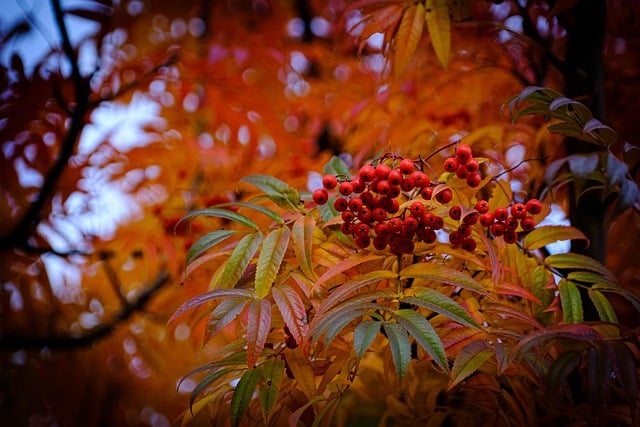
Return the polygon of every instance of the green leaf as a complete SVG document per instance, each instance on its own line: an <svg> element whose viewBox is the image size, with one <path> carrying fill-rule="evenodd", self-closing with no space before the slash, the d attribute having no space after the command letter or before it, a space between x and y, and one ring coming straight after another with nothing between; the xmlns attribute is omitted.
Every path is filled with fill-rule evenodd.
<svg viewBox="0 0 640 427"><path fill-rule="evenodd" d="M592 258L581 254L571 253L564 253L560 254L554 254L546 257L544 262L546 266L559 269L575 270L573 269L593 271L607 277L614 277L607 268Z"/></svg>
<svg viewBox="0 0 640 427"><path fill-rule="evenodd" d="M337 304L346 300L347 296L367 286L386 280L393 280L398 278L397 274L388 270L378 270L357 276L341 285L328 296L322 303L318 310L321 313L327 311Z"/></svg>
<svg viewBox="0 0 640 427"><path fill-rule="evenodd" d="M297 190L290 187L284 182L274 177L265 175L259 175L257 174L244 177L239 181L251 184L263 191L272 200L281 207L286 208L292 208L297 209L300 202L300 195Z"/></svg>
<svg viewBox="0 0 640 427"><path fill-rule="evenodd" d="M261 244L263 239L263 235L260 231L247 235L239 241L225 265L222 273L215 282L215 287L229 288L233 288L242 276Z"/></svg>
<svg viewBox="0 0 640 427"><path fill-rule="evenodd" d="M233 394L231 401L231 422L234 427L239 425L240 421L247 409L257 386L261 373L261 368L255 368L246 371L240 379Z"/></svg>
<svg viewBox="0 0 640 427"><path fill-rule="evenodd" d="M449 59L451 39L450 20L449 5L447 0L427 0L426 5L426 20L427 28L431 41L433 47L437 57L444 68L446 69L448 65Z"/></svg>
<svg viewBox="0 0 640 427"><path fill-rule="evenodd" d="M445 372L449 372L449 369L443 344L440 338L435 330L428 320L417 312L411 309L399 309L394 314L399 324L406 329L409 333L425 350Z"/></svg>
<svg viewBox="0 0 640 427"><path fill-rule="evenodd" d="M358 359L362 358L366 350L371 344L380 330L381 322L372 320L368 320L358 324L354 332L354 350Z"/></svg>
<svg viewBox="0 0 640 427"><path fill-rule="evenodd" d="M616 141L616 132L609 126L605 125L596 118L591 118L593 119L588 120L583 129L583 133L587 134L587 133L596 135L595 139L599 140L603 146L607 147L611 147Z"/></svg>
<svg viewBox="0 0 640 427"><path fill-rule="evenodd" d="M383 327L388 339L396 371L400 380L402 380L407 373L411 357L411 353L410 342L406 330L396 323L390 322L384 322Z"/></svg>
<svg viewBox="0 0 640 427"><path fill-rule="evenodd" d="M582 239L586 240L588 238L581 231L574 227L558 225L548 225L539 227L533 230L525 236L523 243L524 249L533 250L541 248L557 241Z"/></svg>
<svg viewBox="0 0 640 427"><path fill-rule="evenodd" d="M303 273L311 280L315 280L316 276L312 264L312 254L313 232L316 224L313 217L304 215L298 218L294 223L292 227L292 237L294 245L294 249L298 262Z"/></svg>
<svg viewBox="0 0 640 427"><path fill-rule="evenodd" d="M205 303L221 298L236 297L249 298L253 296L252 292L242 289L216 289L211 291L198 295L190 299L178 308L170 318L167 323L170 324L173 322L186 311L196 308Z"/></svg>
<svg viewBox="0 0 640 427"><path fill-rule="evenodd" d="M611 304L605 295L601 292L595 289L589 288L588 290L588 294L596 309L598 313L601 320L607 322L617 323L617 317L615 312Z"/></svg>
<svg viewBox="0 0 640 427"><path fill-rule="evenodd" d="M426 288L418 290L415 296L410 296L401 298L401 302L412 304L444 315L461 324L476 329L480 329L480 327L473 319L463 307L458 304L451 298L435 290Z"/></svg>
<svg viewBox="0 0 640 427"><path fill-rule="evenodd" d="M569 324L574 323L581 323L583 320L583 309L582 300L578 288L574 283L565 279L561 279L558 286L563 314L563 318L564 322Z"/></svg>
<svg viewBox="0 0 640 427"><path fill-rule="evenodd" d="M204 339L207 341L218 332L234 320L239 314L243 312L250 300L248 297L228 297L221 302L213 311L209 317Z"/></svg>
<svg viewBox="0 0 640 427"><path fill-rule="evenodd" d="M186 256L186 265L190 264L195 259L212 247L238 233L237 231L231 230L217 230L206 234L197 240L188 250Z"/></svg>
<svg viewBox="0 0 640 427"><path fill-rule="evenodd" d="M270 232L264 240L257 263L256 271L255 286L256 296L261 299L268 294L273 284L281 265L285 253L289 245L290 229L286 226L282 226Z"/></svg>
<svg viewBox="0 0 640 427"><path fill-rule="evenodd" d="M417 278L444 283L452 286L464 288L481 294L486 295L487 293L483 288L481 284L466 274L458 270L449 268L441 265L430 263L416 263L404 268L400 273L400 278L403 280L410 278Z"/></svg>
<svg viewBox="0 0 640 427"><path fill-rule="evenodd" d="M215 370L207 375L193 390L190 397L189 407L192 408L195 401L200 394L204 391L211 385L224 376L238 370L231 368Z"/></svg>
<svg viewBox="0 0 640 427"><path fill-rule="evenodd" d="M247 350L247 364L250 368L254 367L264 348L271 326L271 303L265 299L251 301L248 309L246 330Z"/></svg>
<svg viewBox="0 0 640 427"><path fill-rule="evenodd" d="M571 271L567 276L568 280L586 283L604 283L608 284L617 289L618 286L612 278L605 276L601 274L590 271L579 271Z"/></svg>
<svg viewBox="0 0 640 427"><path fill-rule="evenodd" d="M451 389L465 379L474 373L492 356L493 352L484 341L477 340L466 345L458 354L453 364L451 375L451 381L449 387Z"/></svg>
<svg viewBox="0 0 640 427"><path fill-rule="evenodd" d="M349 168L342 158L338 156L333 156L325 165L323 169L323 173L338 176L350 177L351 175Z"/></svg>
<svg viewBox="0 0 640 427"><path fill-rule="evenodd" d="M180 219L179 223L187 219L188 219L200 216L204 216L215 217L229 220L253 229L258 230L259 228L256 223L244 215L238 213L229 209L221 208L207 208L189 212Z"/></svg>
<svg viewBox="0 0 640 427"><path fill-rule="evenodd" d="M260 387L259 394L264 423L265 426L268 425L272 410L277 401L285 366L284 360L280 359L268 359L263 365L261 370L262 376L262 384Z"/></svg>
<svg viewBox="0 0 640 427"><path fill-rule="evenodd" d="M283 218L277 213L271 209L254 203L246 202L229 202L215 205L210 207L211 208L237 207L248 208L260 212L274 221L280 224L284 224L285 222Z"/></svg>

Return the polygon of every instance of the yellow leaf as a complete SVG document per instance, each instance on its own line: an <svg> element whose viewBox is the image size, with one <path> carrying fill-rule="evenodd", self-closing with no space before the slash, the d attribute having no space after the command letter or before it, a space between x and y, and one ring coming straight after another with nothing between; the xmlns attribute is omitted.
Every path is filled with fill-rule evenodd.
<svg viewBox="0 0 640 427"><path fill-rule="evenodd" d="M432 45L437 57L445 69L447 68L449 59L451 35L450 28L450 18L448 0L427 0L426 5L426 18L427 28L430 35Z"/></svg>
<svg viewBox="0 0 640 427"><path fill-rule="evenodd" d="M402 17L398 31L395 38L395 44L394 65L396 78L398 78L407 68L414 54L417 47L424 28L425 18L425 9L423 3L418 3L407 9Z"/></svg>

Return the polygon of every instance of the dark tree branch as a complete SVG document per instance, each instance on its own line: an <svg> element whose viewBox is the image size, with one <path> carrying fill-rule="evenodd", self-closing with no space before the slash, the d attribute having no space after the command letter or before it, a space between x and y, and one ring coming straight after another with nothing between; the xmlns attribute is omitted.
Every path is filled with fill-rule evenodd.
<svg viewBox="0 0 640 427"><path fill-rule="evenodd" d="M71 335L43 336L27 336L20 334L0 335L0 350L40 350L44 348L66 350L72 350L92 345L99 340L104 338L113 332L118 325L126 321L135 313L142 311L153 295L167 283L170 277L167 271L161 271L153 283L143 291L133 303L126 302L111 322L103 324L93 329L82 335L76 336Z"/></svg>

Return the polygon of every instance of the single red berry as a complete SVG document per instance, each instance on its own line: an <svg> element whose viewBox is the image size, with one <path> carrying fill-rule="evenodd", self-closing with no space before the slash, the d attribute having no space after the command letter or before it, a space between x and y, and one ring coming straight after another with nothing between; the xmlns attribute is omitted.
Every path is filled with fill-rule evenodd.
<svg viewBox="0 0 640 427"><path fill-rule="evenodd" d="M503 207L499 207L494 210L494 215L495 219L499 221L503 221L507 219L509 215L507 209Z"/></svg>
<svg viewBox="0 0 640 427"><path fill-rule="evenodd" d="M413 182L413 179L409 176L410 177L405 177L402 181L400 185L401 190L405 192L409 192L413 190L415 186Z"/></svg>
<svg viewBox="0 0 640 427"><path fill-rule="evenodd" d="M369 234L370 228L368 224L364 223L359 223L355 226L354 230L354 234L359 237L368 236Z"/></svg>
<svg viewBox="0 0 640 427"><path fill-rule="evenodd" d="M466 178L467 185L472 188L475 188L479 186L482 180L481 176L478 172L474 172L467 175Z"/></svg>
<svg viewBox="0 0 640 427"><path fill-rule="evenodd" d="M399 241L400 245L400 249L402 253L409 254L413 252L415 247L414 242L410 239L404 238Z"/></svg>
<svg viewBox="0 0 640 427"><path fill-rule="evenodd" d="M468 173L464 165L460 164L456 172L456 176L461 179L466 179L469 174Z"/></svg>
<svg viewBox="0 0 640 427"><path fill-rule="evenodd" d="M388 211L390 214L394 214L398 212L400 208L400 206L398 200L394 198L394 199L391 200L391 205Z"/></svg>
<svg viewBox="0 0 640 427"><path fill-rule="evenodd" d="M337 185L337 178L333 175L324 175L322 179L322 183L324 188L328 190L334 189Z"/></svg>
<svg viewBox="0 0 640 427"><path fill-rule="evenodd" d="M400 186L403 180L403 175L401 171L397 169L393 169L389 174L387 179L390 184L394 186Z"/></svg>
<svg viewBox="0 0 640 427"><path fill-rule="evenodd" d="M389 196L393 198L394 198L398 197L401 193L401 189L399 187L395 186L391 186L391 190Z"/></svg>
<svg viewBox="0 0 640 427"><path fill-rule="evenodd" d="M423 188L427 187L430 183L430 178L424 173L420 171L416 171L411 174L411 179L414 186L418 188Z"/></svg>
<svg viewBox="0 0 640 427"><path fill-rule="evenodd" d="M358 247L362 249L365 249L370 246L371 242L371 240L369 236L359 236L355 237L355 242Z"/></svg>
<svg viewBox="0 0 640 427"><path fill-rule="evenodd" d="M468 237L471 236L472 232L472 228L471 225L465 224L460 224L457 231L459 232L460 236L464 237Z"/></svg>
<svg viewBox="0 0 640 427"><path fill-rule="evenodd" d="M437 215L431 215L427 220L429 227L434 230L439 230L443 228L444 226L444 222L443 218Z"/></svg>
<svg viewBox="0 0 640 427"><path fill-rule="evenodd" d="M433 192L433 187L424 187L426 188L422 188L420 192L421 197L426 200L431 200Z"/></svg>
<svg viewBox="0 0 640 427"><path fill-rule="evenodd" d="M344 222L353 222L356 218L356 214L353 212L349 210L346 210L341 213L341 218L342 218Z"/></svg>
<svg viewBox="0 0 640 427"><path fill-rule="evenodd" d="M539 200L534 198L527 201L526 206L527 212L532 215L536 215L542 212L542 204Z"/></svg>
<svg viewBox="0 0 640 427"><path fill-rule="evenodd" d="M329 197L327 191L323 188L322 188L315 190L313 193L312 198L315 203L319 205L323 205L327 203Z"/></svg>
<svg viewBox="0 0 640 427"><path fill-rule="evenodd" d="M517 235L515 231L511 230L507 230L503 236L504 241L509 244L511 244L515 243L517 239Z"/></svg>
<svg viewBox="0 0 640 427"><path fill-rule="evenodd" d="M475 204L475 208L480 214L484 214L489 212L489 203L485 200L480 200Z"/></svg>
<svg viewBox="0 0 640 427"><path fill-rule="evenodd" d="M378 207L373 209L372 210L372 216L374 221L381 222L386 220L387 218L387 211L382 208Z"/></svg>
<svg viewBox="0 0 640 427"><path fill-rule="evenodd" d="M471 174L472 173L477 172L479 169L479 164L477 160L472 158L464 165L467 172Z"/></svg>
<svg viewBox="0 0 640 427"><path fill-rule="evenodd" d="M522 203L516 203L511 206L510 211L512 216L516 219L521 219L525 217L527 213L527 209L525 205Z"/></svg>
<svg viewBox="0 0 640 427"><path fill-rule="evenodd" d="M468 211L462 219L464 223L469 225L473 225L477 223L479 219L479 213L475 211Z"/></svg>
<svg viewBox="0 0 640 427"><path fill-rule="evenodd" d="M347 181L340 183L338 189L340 194L344 196L349 196L353 191L353 187L351 183Z"/></svg>
<svg viewBox="0 0 640 427"><path fill-rule="evenodd" d="M403 221L399 218L395 217L396 218L391 218L387 223L389 227L390 232L395 233L400 232L400 229L401 231L403 225Z"/></svg>
<svg viewBox="0 0 640 427"><path fill-rule="evenodd" d="M415 235L415 230L412 230L408 229L404 224L400 232L400 236L405 239L413 239Z"/></svg>
<svg viewBox="0 0 640 427"><path fill-rule="evenodd" d="M414 172L414 164L412 160L410 159L405 158L400 161L399 168L400 172L405 175L408 175Z"/></svg>
<svg viewBox="0 0 640 427"><path fill-rule="evenodd" d="M373 246L378 250L383 250L386 248L387 244L387 239L385 236L379 235L373 239Z"/></svg>
<svg viewBox="0 0 640 427"><path fill-rule="evenodd" d="M358 197L352 197L348 202L348 208L350 211L357 212L363 207L363 203L361 199Z"/></svg>
<svg viewBox="0 0 640 427"><path fill-rule="evenodd" d="M442 204L444 204L448 203L452 200L453 194L451 189L449 188L444 188L444 189L437 193L435 197L438 202Z"/></svg>
<svg viewBox="0 0 640 427"><path fill-rule="evenodd" d="M368 191L364 191L359 196L365 206L372 207L373 205L374 198L373 194Z"/></svg>
<svg viewBox="0 0 640 427"><path fill-rule="evenodd" d="M504 223L507 231L514 231L517 229L518 225L518 221L515 217L511 216L506 219L505 219Z"/></svg>
<svg viewBox="0 0 640 427"><path fill-rule="evenodd" d="M461 242L463 238L462 237L458 231L454 231L449 234L449 241L454 247L458 246Z"/></svg>
<svg viewBox="0 0 640 427"><path fill-rule="evenodd" d="M506 231L506 227L505 227L504 223L500 222L495 222L497 223L493 223L490 227L490 231L492 235L498 237L504 235Z"/></svg>
<svg viewBox="0 0 640 427"><path fill-rule="evenodd" d="M461 248L469 252L473 252L476 248L476 242L473 238L467 237L461 242Z"/></svg>
<svg viewBox="0 0 640 427"><path fill-rule="evenodd" d="M341 232L347 235L351 235L353 233L354 229L355 226L353 222L343 222L341 225Z"/></svg>
<svg viewBox="0 0 640 427"><path fill-rule="evenodd" d="M377 188L377 192L382 195L390 195L391 191L391 184L386 180L380 180L378 183Z"/></svg>
<svg viewBox="0 0 640 427"><path fill-rule="evenodd" d="M534 218L529 216L526 216L520 220L520 225L525 232L529 232L535 228L536 222Z"/></svg>
<svg viewBox="0 0 640 427"><path fill-rule="evenodd" d="M446 172L455 173L458 169L459 165L458 161L453 157L448 157L444 162L443 166Z"/></svg>
<svg viewBox="0 0 640 427"><path fill-rule="evenodd" d="M466 144L460 144L456 147L455 156L456 158L460 164L465 164L470 160L471 160L473 156L472 154L472 150L470 146Z"/></svg>
<svg viewBox="0 0 640 427"><path fill-rule="evenodd" d="M479 223L484 227L489 227L493 224L494 220L494 214L489 212L480 215L479 219Z"/></svg>
<svg viewBox="0 0 640 427"><path fill-rule="evenodd" d="M434 230L425 228L420 228L422 229L417 230L416 234L423 242L428 243L432 243L436 241L437 236Z"/></svg>
<svg viewBox="0 0 640 427"><path fill-rule="evenodd" d="M369 223L373 220L373 216L372 211L371 209L365 206L363 206L358 213L357 216L360 221L365 223Z"/></svg>
<svg viewBox="0 0 640 427"><path fill-rule="evenodd" d="M385 180L388 179L389 173L391 172L391 168L388 165L384 164L378 164L375 168L375 174L377 178L381 180Z"/></svg>
<svg viewBox="0 0 640 427"><path fill-rule="evenodd" d="M416 216L418 218L422 217L425 211L425 207L424 206L421 202L417 201L415 201L410 205L409 210L410 211L412 215Z"/></svg>
<svg viewBox="0 0 640 427"><path fill-rule="evenodd" d="M383 196L378 199L378 207L379 207L386 210L387 212L392 208L393 204L393 200L391 197L387 196Z"/></svg>
<svg viewBox="0 0 640 427"><path fill-rule="evenodd" d="M415 232L418 228L420 224L419 220L412 216L408 216L403 220L405 229L409 232Z"/></svg>
<svg viewBox="0 0 640 427"><path fill-rule="evenodd" d="M376 235L381 236L388 236L391 232L389 226L386 222L378 222L374 227L374 231ZM386 245L386 240L385 243Z"/></svg>
<svg viewBox="0 0 640 427"><path fill-rule="evenodd" d="M371 182L376 176L375 169L373 166L369 165L363 165L359 171L359 176L362 181L366 183L367 182Z"/></svg>
<svg viewBox="0 0 640 427"><path fill-rule="evenodd" d="M462 209L460 206L456 205L450 208L448 213L450 218L454 220L460 220L462 213Z"/></svg>
<svg viewBox="0 0 640 427"><path fill-rule="evenodd" d="M334 209L339 212L342 212L348 209L348 202L345 198L341 197L338 197L334 202Z"/></svg>
<svg viewBox="0 0 640 427"><path fill-rule="evenodd" d="M353 188L353 192L356 193L360 193L364 191L365 191L366 187L365 183L362 179L358 178L354 178L351 180L351 184Z"/></svg>

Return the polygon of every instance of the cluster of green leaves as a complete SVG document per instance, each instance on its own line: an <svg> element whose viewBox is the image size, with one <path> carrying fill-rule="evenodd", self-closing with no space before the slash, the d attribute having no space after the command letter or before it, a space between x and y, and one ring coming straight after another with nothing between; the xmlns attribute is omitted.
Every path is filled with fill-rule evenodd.
<svg viewBox="0 0 640 427"><path fill-rule="evenodd" d="M183 219L213 217L225 226L202 236L187 253L187 275L203 264L214 266L209 291L186 302L172 317L172 321L190 311L196 321L206 319L205 341L229 329L232 342L208 364L190 374L207 373L192 394L192 408L196 413L207 404L228 408L234 426L259 418L266 425L286 421L292 424L331 420L339 411L339 404L372 358L392 364L399 384L406 382L416 363L427 363L432 374L446 377L448 390L462 389L473 375L489 368L500 376L524 364L555 387L566 380L571 368L583 361L601 360L603 356L590 350L594 347L608 352L604 340L631 347L638 344L630 335L609 336L598 329L585 335L579 287L586 287L604 325L616 322L616 314L606 294L616 293L628 297L639 310L640 301L619 287L610 271L589 257L570 253L544 256L540 249L558 240L585 239L580 230L564 226L541 226L532 231L517 245L507 245L475 229L474 237L482 243L473 254L442 243L417 243L414 253L400 256L373 249L359 250L351 239L340 232L340 217L329 204L317 207L310 200L310 194L297 191L276 178L254 174L241 180L254 188L252 199L222 204L189 213ZM477 190L468 188L454 175L444 173L438 178L455 190L454 203L473 206L479 191L489 192L491 206L504 205L505 192L487 178ZM568 355L550 351L550 342L575 337L581 343ZM632 369L636 353L630 352L608 359L621 373ZM349 168L337 157L326 165L324 173L349 174ZM444 214L449 207L427 200L425 209ZM445 231L454 229L457 224L446 222ZM616 386L628 385L623 379Z"/></svg>

